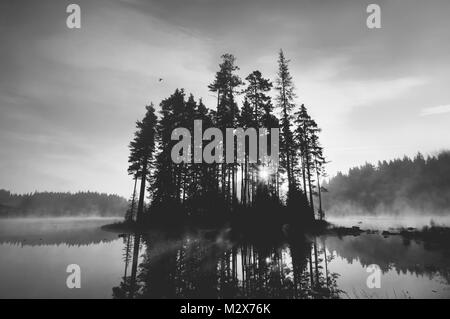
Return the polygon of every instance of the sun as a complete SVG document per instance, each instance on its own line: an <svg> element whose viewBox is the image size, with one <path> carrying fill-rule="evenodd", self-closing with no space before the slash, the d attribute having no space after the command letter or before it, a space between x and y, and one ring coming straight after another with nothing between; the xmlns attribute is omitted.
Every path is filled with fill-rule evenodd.
<svg viewBox="0 0 450 319"><path fill-rule="evenodd" d="M268 167L266 166L261 166L260 165L258 174L261 179L267 181L270 175L270 171Z"/></svg>

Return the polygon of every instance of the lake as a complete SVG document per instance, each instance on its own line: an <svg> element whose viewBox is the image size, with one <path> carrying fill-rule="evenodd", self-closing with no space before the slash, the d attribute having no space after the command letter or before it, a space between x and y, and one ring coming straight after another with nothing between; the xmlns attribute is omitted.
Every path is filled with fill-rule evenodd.
<svg viewBox="0 0 450 319"><path fill-rule="evenodd" d="M379 234L364 234L357 236L341 236L331 235L283 240L253 240L231 239L226 230L218 233L204 232L193 232L177 235L154 231L138 235L125 235L101 230L99 226L112 223L113 219L92 218L84 219L73 218L69 219L0 219L0 298L237 298L241 297L260 298L450 298L450 260L449 247L438 247L414 240L407 240L400 236L383 236ZM66 282L68 276L67 265L79 264L81 272L81 288L69 289ZM367 272L374 263L380 271L380 288L369 288L366 281L372 273ZM354 224L363 220L336 220L338 224Z"/></svg>

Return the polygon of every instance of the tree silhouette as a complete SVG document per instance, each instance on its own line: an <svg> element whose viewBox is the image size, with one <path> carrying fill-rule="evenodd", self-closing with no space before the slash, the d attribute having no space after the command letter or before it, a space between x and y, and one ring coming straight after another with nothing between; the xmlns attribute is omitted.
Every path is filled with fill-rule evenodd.
<svg viewBox="0 0 450 319"><path fill-rule="evenodd" d="M202 99L196 100L192 94L186 94L184 89L176 89L173 94L161 102L159 119L155 116L153 106L149 107L146 117L137 123L137 130L134 140L130 143L129 174L141 180L136 220L141 223L144 209L145 187L147 179L151 213L145 215L156 223L170 223L219 224L230 221L234 224L249 225L253 223L280 225L300 219L310 222L314 221L314 194L319 196L319 217L323 219L322 199L320 179L323 175L325 161L319 141L317 124L307 113L306 108L302 104L294 122L295 98L293 82L284 53L280 51L275 89L277 90L276 105L280 112L280 119L273 114L274 108L270 95L273 84L258 71L254 71L247 76L245 84L239 76L235 57L231 54L223 54L213 82L208 87L210 91L217 93L217 109L210 110L204 105ZM206 129L215 127L221 131L223 139L221 149L230 144L234 146L232 156L220 163L197 162L192 155L199 154L210 141L197 139ZM250 138L245 136L245 157L237 164L237 141L235 135L227 135L227 129L239 128L245 129L264 130L269 136L256 136L256 162L250 160ZM172 161L172 150L179 141L172 140L172 132L177 128L184 128L191 132L191 140L187 142L188 152L184 153L184 148L179 148L185 160L176 163ZM270 142L264 150L260 144L260 137L272 140L271 128L281 128L280 165L271 162L272 146ZM202 125L201 132L194 133L196 120L201 120ZM133 217L135 205L132 198L128 215ZM238 107L237 97L240 93L244 94L241 108ZM267 157L261 158L260 150L267 151ZM287 193L284 187L287 176ZM198 151L199 143L203 148ZM286 212L283 205L290 209Z"/></svg>
<svg viewBox="0 0 450 319"><path fill-rule="evenodd" d="M236 122L239 115L239 110L235 101L235 96L238 92L237 89L242 83L241 78L235 73L240 69L235 64L236 58L231 54L228 53L221 56L223 61L219 66L219 71L217 71L214 82L207 87L211 90L209 91L217 92L217 109L216 116L214 120L216 127L222 130L224 146L227 142L226 133L226 128L232 128L236 127ZM236 165L223 163L221 166L220 176L221 192L227 206L236 204Z"/></svg>
<svg viewBox="0 0 450 319"><path fill-rule="evenodd" d="M130 143L129 168L129 172L133 172L135 176L139 176L141 180L140 191L138 205L137 216L136 218L138 222L141 222L144 209L144 201L146 185L146 180L147 180L151 162L152 162L155 148L155 139L156 131L155 131L157 119L153 105L152 103L151 105L146 107L146 114L142 121L137 121L136 125L137 129L134 139Z"/></svg>
<svg viewBox="0 0 450 319"><path fill-rule="evenodd" d="M323 215L320 185L320 177L323 172L323 168L325 161L323 154L323 150L319 143L318 133L321 132L316 123L310 116L307 111L306 107L302 104L298 112L295 113L295 122L297 126L295 130L295 139L300 160L300 173L302 177L304 195L309 194L309 204L314 215L314 201L313 197L315 193L314 190L315 189L313 177L315 170L319 192L319 216L322 220Z"/></svg>
<svg viewBox="0 0 450 319"><path fill-rule="evenodd" d="M295 182L293 174L294 151L295 149L291 127L292 113L294 106L295 106L293 101L295 97L293 81L288 68L289 60L285 59L284 53L280 49L278 63L278 70L275 89L279 92L276 98L277 105L281 110L281 143L282 165L285 165L288 182L288 191L291 192L295 187Z"/></svg>

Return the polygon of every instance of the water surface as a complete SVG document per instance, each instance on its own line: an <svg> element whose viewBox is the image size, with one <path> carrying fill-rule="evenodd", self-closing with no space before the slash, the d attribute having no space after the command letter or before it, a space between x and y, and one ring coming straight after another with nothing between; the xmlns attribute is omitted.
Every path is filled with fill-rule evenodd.
<svg viewBox="0 0 450 319"><path fill-rule="evenodd" d="M381 231L386 230L413 227L411 228L421 229L427 226L439 226L450 227L450 213L448 216L428 215L416 215L412 216L400 215L399 216L389 215L362 216L352 215L337 217L333 216L327 217L327 221L339 226L348 227L358 226L362 229L379 230Z"/></svg>
<svg viewBox="0 0 450 319"><path fill-rule="evenodd" d="M238 297L279 298L450 298L450 255L447 247L438 247L417 241L406 240L399 236L382 236L378 234L365 234L358 236L324 236L291 240L250 240L230 239L226 232L217 234L205 232L188 233L178 236L155 232L138 235L121 235L100 230L100 225L111 223L109 219L22 219L18 220L0 220L0 298L234 298ZM70 264L78 264L81 268L81 289L68 289L66 283L66 267ZM366 271L370 264L377 264L381 270L381 288L369 289L365 283L369 275Z"/></svg>

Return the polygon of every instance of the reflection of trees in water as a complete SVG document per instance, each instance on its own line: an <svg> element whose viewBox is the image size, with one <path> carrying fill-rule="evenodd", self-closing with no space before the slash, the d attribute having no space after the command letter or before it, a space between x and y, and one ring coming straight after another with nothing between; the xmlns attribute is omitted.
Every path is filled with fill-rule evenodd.
<svg viewBox="0 0 450 319"><path fill-rule="evenodd" d="M128 235L124 240L125 262L125 273L122 281L118 287L113 288L113 298L334 298L339 296L336 281L337 274L329 273L327 265L331 258L326 253L323 242L298 240L282 245L269 245L262 243L235 243L219 240L211 241L198 236L189 235L178 239L168 238L152 239L145 235L141 236ZM138 250L142 241L142 250Z"/></svg>
<svg viewBox="0 0 450 319"><path fill-rule="evenodd" d="M439 273L450 285L450 255L448 249L448 243L443 243L439 246L434 246L418 241L407 239L400 236L390 236L386 238L380 235L374 234L366 234L355 237L351 236L346 236L341 238L332 236L326 237L326 241L328 250L334 252L349 263L358 262L364 267L373 264L379 265L383 273L394 270L399 274L404 274L411 273L422 276L426 276L431 279Z"/></svg>
<svg viewBox="0 0 450 319"><path fill-rule="evenodd" d="M76 224L68 222L54 223L45 224L41 221L35 223L31 222L13 223L4 222L0 227L0 244L9 244L25 246L61 245L73 246L77 247L103 243L108 243L117 239L117 234L103 231L96 225L90 225L86 223L82 223Z"/></svg>

